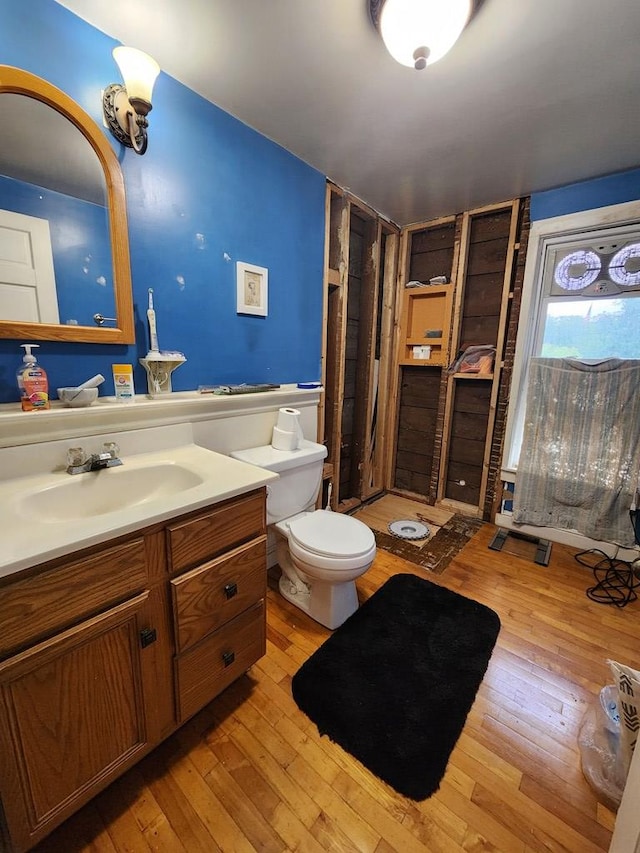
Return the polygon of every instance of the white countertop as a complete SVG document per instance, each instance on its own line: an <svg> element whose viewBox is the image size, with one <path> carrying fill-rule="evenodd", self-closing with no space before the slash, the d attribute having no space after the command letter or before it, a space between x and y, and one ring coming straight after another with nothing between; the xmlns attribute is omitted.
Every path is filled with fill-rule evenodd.
<svg viewBox="0 0 640 853"><path fill-rule="evenodd" d="M117 537L145 527L250 491L277 479L278 475L188 442L190 429L176 427L163 431L163 439L150 443L149 452L138 446L127 446L127 434L114 437L124 443L121 449L122 466L93 472L69 475L63 465L50 466L50 445L27 446L16 450L17 455L5 458L6 463L0 473L0 578L41 563ZM73 480L72 488L86 488L103 481L114 494L113 484L132 482L133 471L158 465L165 473L169 465L195 472L194 484L169 494L150 494L132 505L86 516L56 520L41 512L29 495L60 487L65 491ZM122 497L124 503L133 500L124 487ZM57 464L62 458L59 448L54 448ZM35 450L43 447L41 457Z"/></svg>

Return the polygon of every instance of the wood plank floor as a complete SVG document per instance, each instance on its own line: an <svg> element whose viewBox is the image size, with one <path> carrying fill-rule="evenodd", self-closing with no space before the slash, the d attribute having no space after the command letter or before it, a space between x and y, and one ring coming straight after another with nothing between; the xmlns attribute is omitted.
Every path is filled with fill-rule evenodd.
<svg viewBox="0 0 640 853"><path fill-rule="evenodd" d="M640 643L640 601L621 609L591 602L584 593L592 581L591 571L577 564L570 549L554 544L549 567L541 567L521 557L487 550L494 528L486 524L436 581L496 609L503 624L490 666L437 794L420 804L397 795L316 730L291 699L290 678L329 633L269 589L267 655L233 686L160 747L78 813L37 848L40 853L171 851L198 853L241 851L360 851L364 853L486 851L529 853L552 850L591 853L608 850L615 815L599 802L581 773L577 737L583 715L603 685L609 682L608 657L637 666ZM391 575L401 571L424 575L422 570L380 550L372 568L359 582L360 599L365 599Z"/></svg>

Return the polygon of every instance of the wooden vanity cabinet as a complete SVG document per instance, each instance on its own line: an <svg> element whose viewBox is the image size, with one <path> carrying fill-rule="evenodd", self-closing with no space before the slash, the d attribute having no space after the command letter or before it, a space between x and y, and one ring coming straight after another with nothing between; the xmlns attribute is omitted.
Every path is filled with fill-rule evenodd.
<svg viewBox="0 0 640 853"><path fill-rule="evenodd" d="M264 488L170 522L17 575L3 580L0 596L0 850L22 853L30 848L161 741L250 667L265 651L266 537Z"/></svg>
<svg viewBox="0 0 640 853"><path fill-rule="evenodd" d="M234 508L222 507L167 527L169 565L175 570L193 566L190 570L181 573L171 579L172 609L176 647L175 678L177 716L179 724L198 711L261 657L266 652L266 522L264 498L258 493L235 504Z"/></svg>

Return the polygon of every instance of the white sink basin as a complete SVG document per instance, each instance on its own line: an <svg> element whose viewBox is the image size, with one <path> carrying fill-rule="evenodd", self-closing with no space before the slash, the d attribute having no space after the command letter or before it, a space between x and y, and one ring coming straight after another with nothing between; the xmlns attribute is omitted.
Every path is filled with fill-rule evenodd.
<svg viewBox="0 0 640 853"><path fill-rule="evenodd" d="M197 473L183 466L167 461L133 468L117 467L69 476L63 481L22 494L19 507L20 513L45 522L71 522L121 510L173 495L201 484L204 480Z"/></svg>
<svg viewBox="0 0 640 853"><path fill-rule="evenodd" d="M135 432L118 434L123 465L97 471L69 475L59 462L66 458L69 441L26 446L4 456L5 465L0 462L0 578L13 573L176 517L258 488L276 479L278 475L191 443L191 425L172 425L153 431L144 431L145 442L160 444L147 452L138 450L142 438ZM76 442L92 452L100 448L108 436L86 436ZM46 469L39 473L32 472L36 462ZM14 472L27 468L23 476ZM52 462L56 467L47 469Z"/></svg>

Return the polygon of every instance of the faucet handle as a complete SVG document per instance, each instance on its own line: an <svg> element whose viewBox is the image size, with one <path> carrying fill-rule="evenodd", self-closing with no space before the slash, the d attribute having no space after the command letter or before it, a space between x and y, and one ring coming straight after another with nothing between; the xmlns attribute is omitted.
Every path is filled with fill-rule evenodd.
<svg viewBox="0 0 640 853"><path fill-rule="evenodd" d="M71 467L75 467L83 465L86 460L85 452L82 447L70 447L67 451L67 464Z"/></svg>
<svg viewBox="0 0 640 853"><path fill-rule="evenodd" d="M104 444L105 449L109 454L112 459L118 458L120 451L119 445L114 441L106 442Z"/></svg>

